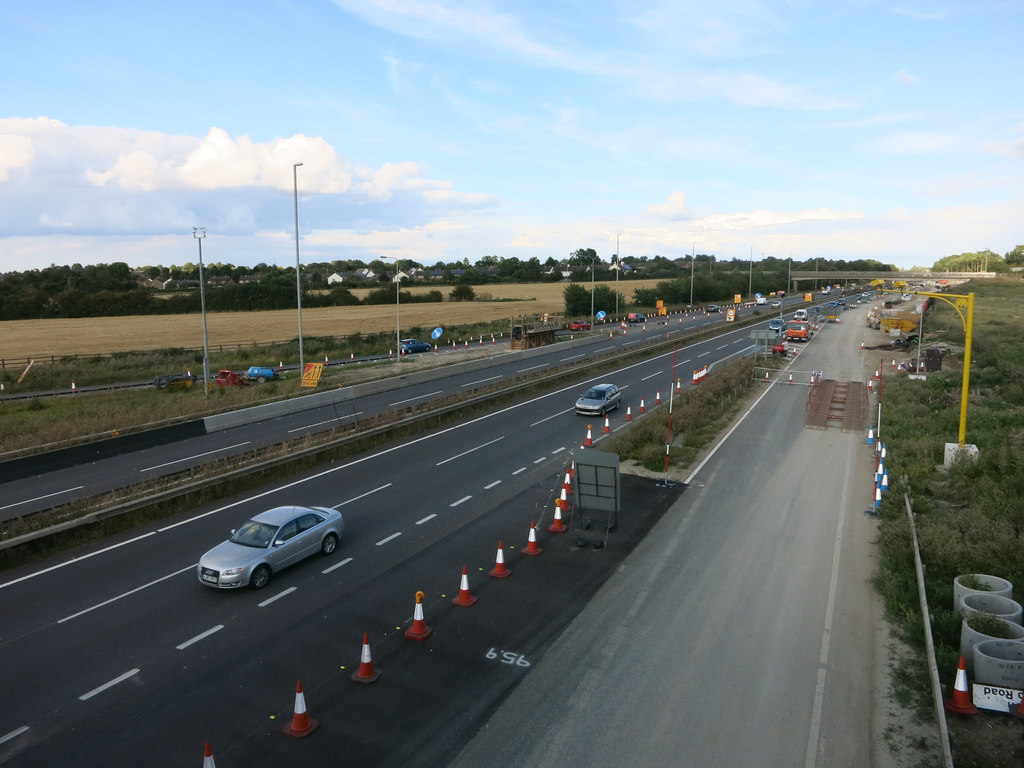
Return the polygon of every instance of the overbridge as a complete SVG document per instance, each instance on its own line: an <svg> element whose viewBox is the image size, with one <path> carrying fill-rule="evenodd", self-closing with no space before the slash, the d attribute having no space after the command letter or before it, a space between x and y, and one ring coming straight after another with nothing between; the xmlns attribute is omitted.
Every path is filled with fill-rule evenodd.
<svg viewBox="0 0 1024 768"><path fill-rule="evenodd" d="M791 290L798 292L807 288L809 282L814 286L853 283L864 284L876 279L891 281L921 282L930 283L936 287L941 287L951 283L957 283L973 279L997 277L995 272L964 272L936 271L925 269L902 271L846 271L834 270L794 271L790 274Z"/></svg>

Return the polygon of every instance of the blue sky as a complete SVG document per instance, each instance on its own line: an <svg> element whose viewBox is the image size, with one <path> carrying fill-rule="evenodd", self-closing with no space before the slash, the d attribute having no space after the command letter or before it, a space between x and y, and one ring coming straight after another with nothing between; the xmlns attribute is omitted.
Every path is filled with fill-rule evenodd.
<svg viewBox="0 0 1024 768"><path fill-rule="evenodd" d="M137 3L0 0L0 73L0 272L74 263L182 264L198 260L191 227L205 226L204 261L294 265L293 162L297 164L301 261L408 257L425 264L483 257L562 258L579 248L593 248L607 261L618 247L624 257L713 253L719 258L873 259L903 267L928 266L946 255L989 248L1002 255L1024 241L1024 0L875 2L871 0L709 1L364 0Z"/></svg>

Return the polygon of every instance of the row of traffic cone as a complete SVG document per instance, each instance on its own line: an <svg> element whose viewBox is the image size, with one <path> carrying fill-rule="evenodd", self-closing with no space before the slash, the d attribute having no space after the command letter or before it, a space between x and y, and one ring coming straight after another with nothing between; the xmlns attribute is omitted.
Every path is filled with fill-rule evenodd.
<svg viewBox="0 0 1024 768"><path fill-rule="evenodd" d="M283 733L294 738L303 738L313 733L319 726L319 722L308 715L301 679L297 683L292 721L282 728ZM359 667L351 675L352 681L364 684L376 682L383 672L374 668L368 634L364 632L361 650ZM425 595L421 590L415 593L415 606L412 624L404 633L404 637L423 642L433 634L433 627L426 624L422 603ZM572 469L567 469L561 491L561 504L556 504L555 519L548 530L552 532L563 532L567 530L562 522L560 512L563 504L567 505L566 498L571 491ZM451 601L453 605L467 607L474 605L479 599L470 592L468 577L468 566L463 566L458 595ZM503 542L499 541L494 568L488 574L493 577L501 579L509 577L512 572L504 562ZM543 550L538 546L535 521L531 521L528 542L523 554L537 557ZM215 768L210 742L205 742L203 768Z"/></svg>

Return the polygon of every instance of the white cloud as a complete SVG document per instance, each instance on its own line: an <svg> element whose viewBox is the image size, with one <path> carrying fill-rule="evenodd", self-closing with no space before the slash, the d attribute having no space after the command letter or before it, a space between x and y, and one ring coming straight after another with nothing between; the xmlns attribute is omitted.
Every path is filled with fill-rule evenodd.
<svg viewBox="0 0 1024 768"><path fill-rule="evenodd" d="M911 74L905 70L900 69L893 77L896 82L905 85L914 85L919 82L919 78L916 76Z"/></svg>

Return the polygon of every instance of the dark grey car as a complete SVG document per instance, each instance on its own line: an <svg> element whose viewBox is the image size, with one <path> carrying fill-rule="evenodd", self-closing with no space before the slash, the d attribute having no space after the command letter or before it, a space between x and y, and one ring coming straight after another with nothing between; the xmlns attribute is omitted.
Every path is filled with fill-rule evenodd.
<svg viewBox="0 0 1024 768"><path fill-rule="evenodd" d="M621 391L615 384L603 383L592 387L580 396L575 405L576 414L602 416L619 407L621 399Z"/></svg>

